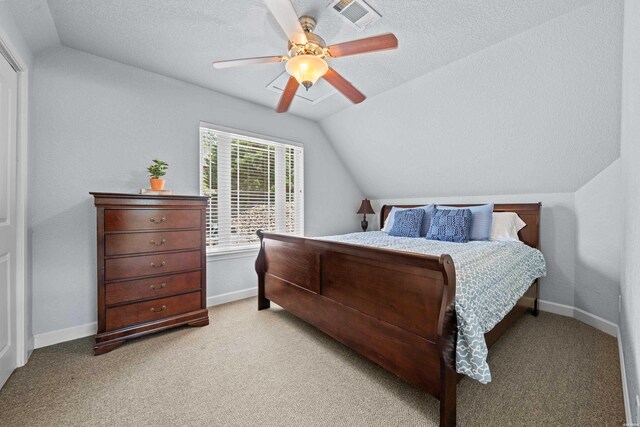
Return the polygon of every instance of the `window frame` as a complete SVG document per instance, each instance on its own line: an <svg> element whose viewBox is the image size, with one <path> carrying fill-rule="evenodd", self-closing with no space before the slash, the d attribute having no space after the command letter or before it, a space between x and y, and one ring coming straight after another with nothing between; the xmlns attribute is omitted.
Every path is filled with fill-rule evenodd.
<svg viewBox="0 0 640 427"><path fill-rule="evenodd" d="M230 134L235 138L251 142L266 144L282 144L297 147L302 149L302 179L300 185L302 196L301 204L302 210L302 214L300 217L300 229L301 235L304 235L304 208L305 202L304 179L304 145L298 142L269 135L242 130L202 121L200 121L198 129L199 181L199 195L206 196L203 186L203 171L204 167L202 151L202 141L200 135L200 129L205 128L211 131ZM247 257L257 254L259 250L259 243L255 243L224 247L222 248L211 247L205 244L207 257L214 257L218 259L229 259Z"/></svg>

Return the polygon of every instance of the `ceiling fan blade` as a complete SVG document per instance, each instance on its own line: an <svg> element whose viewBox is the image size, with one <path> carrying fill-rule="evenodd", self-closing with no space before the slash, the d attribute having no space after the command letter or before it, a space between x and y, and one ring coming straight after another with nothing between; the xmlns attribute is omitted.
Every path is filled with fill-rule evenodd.
<svg viewBox="0 0 640 427"><path fill-rule="evenodd" d="M365 100L366 97L359 91L356 88L337 72L334 69L330 68L323 76L324 79L351 101L356 104L360 103Z"/></svg>
<svg viewBox="0 0 640 427"><path fill-rule="evenodd" d="M248 65L268 63L284 62L289 58L285 56L268 56L266 57L259 57L249 58L230 60L217 61L213 62L213 67L219 69L229 68L234 67Z"/></svg>
<svg viewBox="0 0 640 427"><path fill-rule="evenodd" d="M297 14L290 0L264 0L266 5L285 33L289 40L297 44L307 44L307 38L301 25Z"/></svg>
<svg viewBox="0 0 640 427"><path fill-rule="evenodd" d="M288 111L299 85L297 80L292 76L291 76L288 81L278 104L276 108L276 113L282 113Z"/></svg>
<svg viewBox="0 0 640 427"><path fill-rule="evenodd" d="M370 37L337 44L329 46L329 52L331 57L339 57L383 50L394 49L398 47L398 41L395 35L391 33Z"/></svg>

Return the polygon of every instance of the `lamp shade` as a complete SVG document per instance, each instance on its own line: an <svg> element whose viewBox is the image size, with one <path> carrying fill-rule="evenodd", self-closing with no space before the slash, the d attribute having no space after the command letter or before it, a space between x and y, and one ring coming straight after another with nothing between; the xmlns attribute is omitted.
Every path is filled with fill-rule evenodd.
<svg viewBox="0 0 640 427"><path fill-rule="evenodd" d="M301 55L293 57L288 60L285 66L287 72L292 76L307 89L317 82L317 80L325 74L328 70L328 66L325 60L319 57L311 55Z"/></svg>
<svg viewBox="0 0 640 427"><path fill-rule="evenodd" d="M372 207L369 199L366 199L362 200L361 205L357 213L358 214L375 214L375 213Z"/></svg>

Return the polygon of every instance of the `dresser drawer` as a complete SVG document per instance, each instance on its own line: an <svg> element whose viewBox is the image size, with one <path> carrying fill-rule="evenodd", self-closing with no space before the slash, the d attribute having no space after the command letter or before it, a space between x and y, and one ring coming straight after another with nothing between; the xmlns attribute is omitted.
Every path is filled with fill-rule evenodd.
<svg viewBox="0 0 640 427"><path fill-rule="evenodd" d="M142 302L109 308L106 311L106 326L107 330L111 330L135 324L147 322L201 309L201 292L194 292L188 294Z"/></svg>
<svg viewBox="0 0 640 427"><path fill-rule="evenodd" d="M165 297L188 291L197 290L201 288L201 272L195 272L185 273L138 280L132 280L124 282L110 283L106 285L105 296L106 304L110 305L150 298Z"/></svg>
<svg viewBox="0 0 640 427"><path fill-rule="evenodd" d="M201 250L185 252L116 258L109 259L105 260L105 278L107 281L144 276L155 274L170 273L201 268Z"/></svg>
<svg viewBox="0 0 640 427"><path fill-rule="evenodd" d="M192 231L169 231L121 234L110 234L105 236L105 256L165 251L185 249L200 249L202 232L198 230Z"/></svg>
<svg viewBox="0 0 640 427"><path fill-rule="evenodd" d="M191 228L201 228L201 210L197 209L106 209L104 216L104 227L106 232L113 231L145 230L166 229Z"/></svg>

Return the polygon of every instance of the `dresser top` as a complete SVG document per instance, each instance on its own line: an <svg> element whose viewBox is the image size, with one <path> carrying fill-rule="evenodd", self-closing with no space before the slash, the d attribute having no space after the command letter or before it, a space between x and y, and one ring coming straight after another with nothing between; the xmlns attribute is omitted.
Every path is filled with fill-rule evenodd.
<svg viewBox="0 0 640 427"><path fill-rule="evenodd" d="M127 193L119 193L97 192L90 192L96 199L101 198L109 198L132 199L144 199L177 200L205 200L209 197L205 196L191 195L146 195Z"/></svg>
<svg viewBox="0 0 640 427"><path fill-rule="evenodd" d="M90 192L94 197L94 202L95 206L101 206L105 207L116 206L138 206L142 207L157 206L206 206L208 196L174 195L146 195L119 193Z"/></svg>

